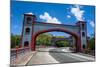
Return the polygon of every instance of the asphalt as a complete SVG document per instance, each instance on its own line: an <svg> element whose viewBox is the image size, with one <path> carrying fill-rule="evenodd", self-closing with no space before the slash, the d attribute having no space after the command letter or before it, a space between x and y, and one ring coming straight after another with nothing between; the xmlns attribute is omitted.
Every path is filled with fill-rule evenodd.
<svg viewBox="0 0 100 67"><path fill-rule="evenodd" d="M64 50L62 53L62 49L51 49L49 52L50 55L55 59L61 63L70 63L81 62L85 62L94 61L94 58L86 57L88 56L84 57L81 53L81 55L77 53L68 52L64 52ZM59 53L59 51L60 51L60 52Z"/></svg>
<svg viewBox="0 0 100 67"><path fill-rule="evenodd" d="M70 63L83 62L89 62L92 61L90 62L95 61L95 58L87 55L85 55L81 53L75 53L69 50L69 48L40 48L39 50L38 48L36 55L33 56L27 64L28 65L34 65L47 64L63 63Z"/></svg>
<svg viewBox="0 0 100 67"><path fill-rule="evenodd" d="M57 61L50 55L49 54L48 52L37 52L36 55L33 56L27 64L27 66L30 65L34 65L47 64L56 63L60 63Z"/></svg>

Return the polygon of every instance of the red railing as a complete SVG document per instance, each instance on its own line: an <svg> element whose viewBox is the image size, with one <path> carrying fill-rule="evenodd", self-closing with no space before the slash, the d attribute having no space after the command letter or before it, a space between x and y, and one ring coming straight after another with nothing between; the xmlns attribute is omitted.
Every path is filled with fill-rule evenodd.
<svg viewBox="0 0 100 67"><path fill-rule="evenodd" d="M10 60L13 62L14 61L20 57L31 51L30 47L25 47L23 48L17 48L11 49L11 51L9 52L11 52L10 56Z"/></svg>

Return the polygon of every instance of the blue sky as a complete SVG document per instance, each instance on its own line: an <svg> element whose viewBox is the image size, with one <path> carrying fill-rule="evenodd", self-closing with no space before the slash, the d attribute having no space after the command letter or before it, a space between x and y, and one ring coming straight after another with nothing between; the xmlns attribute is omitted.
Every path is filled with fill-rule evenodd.
<svg viewBox="0 0 100 67"><path fill-rule="evenodd" d="M43 21L50 23L55 23L53 22L60 24L66 24L73 25L78 21L80 20L88 22L87 23L87 29L88 35L92 34L94 33L95 23L95 7L93 6L83 5L67 4L63 4L51 3L53 4L49 3L33 2L16 1L15 1L12 1L11 4L11 14L10 12L11 16L11 33L16 34L21 34L22 30L23 16L24 13L32 13L36 15L37 17L37 21L41 21L45 22ZM51 32L56 35L63 34L61 35L66 35L65 33L57 32Z"/></svg>

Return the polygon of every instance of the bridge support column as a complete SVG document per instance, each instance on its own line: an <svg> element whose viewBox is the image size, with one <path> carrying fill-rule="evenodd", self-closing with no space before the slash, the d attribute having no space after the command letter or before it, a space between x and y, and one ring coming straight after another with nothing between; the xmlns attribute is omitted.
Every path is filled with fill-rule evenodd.
<svg viewBox="0 0 100 67"><path fill-rule="evenodd" d="M36 50L36 46L34 45L36 45L35 38L33 38L31 44L31 50L34 51Z"/></svg>
<svg viewBox="0 0 100 67"><path fill-rule="evenodd" d="M77 25L78 27L79 25L79 32L80 42L79 40L80 44L78 45L82 45L80 47L80 49L82 53L83 49L86 49L87 45L87 29L86 22L82 21L80 21L76 23Z"/></svg>
<svg viewBox="0 0 100 67"><path fill-rule="evenodd" d="M82 48L81 41L80 37L76 39L76 44L75 42L76 46L76 52L82 52Z"/></svg>

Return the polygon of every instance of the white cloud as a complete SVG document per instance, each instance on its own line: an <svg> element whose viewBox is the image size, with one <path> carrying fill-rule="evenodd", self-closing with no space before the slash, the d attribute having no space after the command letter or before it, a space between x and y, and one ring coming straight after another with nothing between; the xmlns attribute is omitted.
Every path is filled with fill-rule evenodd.
<svg viewBox="0 0 100 67"><path fill-rule="evenodd" d="M74 5L76 6L71 8L71 13L75 16L78 21L83 21L84 10L81 10L79 5Z"/></svg>
<svg viewBox="0 0 100 67"><path fill-rule="evenodd" d="M61 24L61 22L55 17L50 16L48 12L44 12L44 14L39 16L39 18L43 20L44 21L49 22L47 23L52 23Z"/></svg>
<svg viewBox="0 0 100 67"><path fill-rule="evenodd" d="M90 24L93 28L95 25L96 24L92 21L90 21Z"/></svg>
<svg viewBox="0 0 100 67"><path fill-rule="evenodd" d="M69 15L67 15L67 18L71 18L71 16Z"/></svg>

